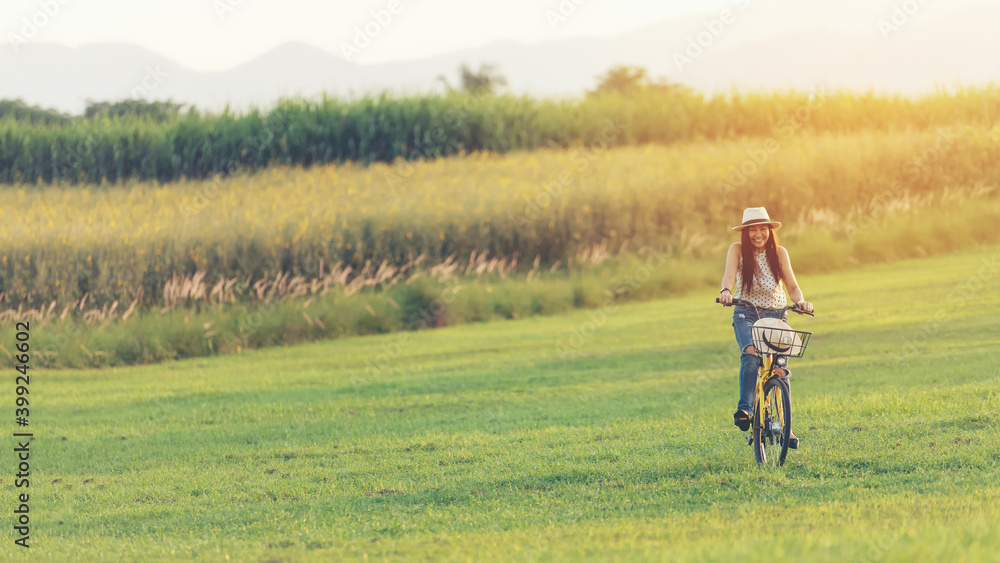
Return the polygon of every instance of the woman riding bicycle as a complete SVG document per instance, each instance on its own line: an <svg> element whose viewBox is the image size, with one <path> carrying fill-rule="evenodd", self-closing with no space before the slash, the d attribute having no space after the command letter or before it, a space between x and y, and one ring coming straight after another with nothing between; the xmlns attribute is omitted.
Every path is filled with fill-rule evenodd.
<svg viewBox="0 0 1000 563"><path fill-rule="evenodd" d="M774 231L781 226L781 222L771 221L764 207L744 209L742 224L732 229L741 232L741 242L733 243L729 248L719 301L726 306L735 298L745 300L755 305L757 309L741 306L734 307L733 325L737 342L741 350L740 393L737 410L734 414L734 424L743 431L749 429L751 404L753 400L757 373L762 361L752 343L750 326L760 318L778 318L779 310L787 305L784 288L787 288L789 297L805 312L813 312L813 305L806 301L794 275L786 249L778 245ZM797 448L798 440L793 433L789 440L789 448ZM788 321L786 312L781 321ZM784 370L786 379L791 372Z"/></svg>

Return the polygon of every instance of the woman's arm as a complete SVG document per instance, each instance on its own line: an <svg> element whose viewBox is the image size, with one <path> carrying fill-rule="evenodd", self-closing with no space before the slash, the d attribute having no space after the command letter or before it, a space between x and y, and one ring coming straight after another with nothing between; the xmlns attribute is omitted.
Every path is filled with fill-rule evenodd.
<svg viewBox="0 0 1000 563"><path fill-rule="evenodd" d="M778 246L778 252L782 273L782 277L789 295L793 302L799 304L802 309L807 312L812 312L813 308L812 304L804 300L804 296L802 291L797 282L792 269L788 252L784 247Z"/></svg>
<svg viewBox="0 0 1000 563"><path fill-rule="evenodd" d="M729 249L727 256L725 271L722 281L722 288L727 288L731 291L723 291L720 295L720 301L724 304L729 304L732 300L732 293L736 279L736 272L740 255L741 243L737 242L732 244Z"/></svg>

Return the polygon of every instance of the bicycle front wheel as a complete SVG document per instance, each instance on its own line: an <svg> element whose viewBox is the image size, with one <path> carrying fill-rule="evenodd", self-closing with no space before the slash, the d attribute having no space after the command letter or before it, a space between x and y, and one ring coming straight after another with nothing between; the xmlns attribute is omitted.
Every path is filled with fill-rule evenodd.
<svg viewBox="0 0 1000 563"><path fill-rule="evenodd" d="M787 383L781 378L773 378L765 383L763 390L763 396L754 415L753 428L753 440L756 460L759 464L774 467L780 467L784 462L787 454L792 422L790 394Z"/></svg>

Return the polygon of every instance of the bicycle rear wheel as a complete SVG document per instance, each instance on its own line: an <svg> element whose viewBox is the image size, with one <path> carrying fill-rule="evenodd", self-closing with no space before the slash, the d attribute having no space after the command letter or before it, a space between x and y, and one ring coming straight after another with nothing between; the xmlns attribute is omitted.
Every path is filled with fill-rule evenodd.
<svg viewBox="0 0 1000 563"><path fill-rule="evenodd" d="M778 467L784 463L787 454L792 421L790 395L788 385L783 379L773 378L765 383L763 390L763 396L754 415L753 426L753 442L757 464Z"/></svg>

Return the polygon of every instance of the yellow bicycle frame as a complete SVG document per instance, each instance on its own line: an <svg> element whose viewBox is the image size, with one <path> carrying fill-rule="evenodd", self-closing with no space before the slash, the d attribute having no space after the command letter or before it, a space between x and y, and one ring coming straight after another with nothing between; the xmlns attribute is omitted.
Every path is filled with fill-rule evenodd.
<svg viewBox="0 0 1000 563"><path fill-rule="evenodd" d="M769 354L763 354L761 367L759 369L755 392L755 410L757 418L754 424L758 424L767 418L768 410L767 402L762 400L764 396L763 391L765 384L771 379L779 376L773 372L771 368L773 360L773 356ZM783 428L785 424L783 409L778 409L778 418ZM775 388L774 391L778 404L781 404L782 399L780 388Z"/></svg>

